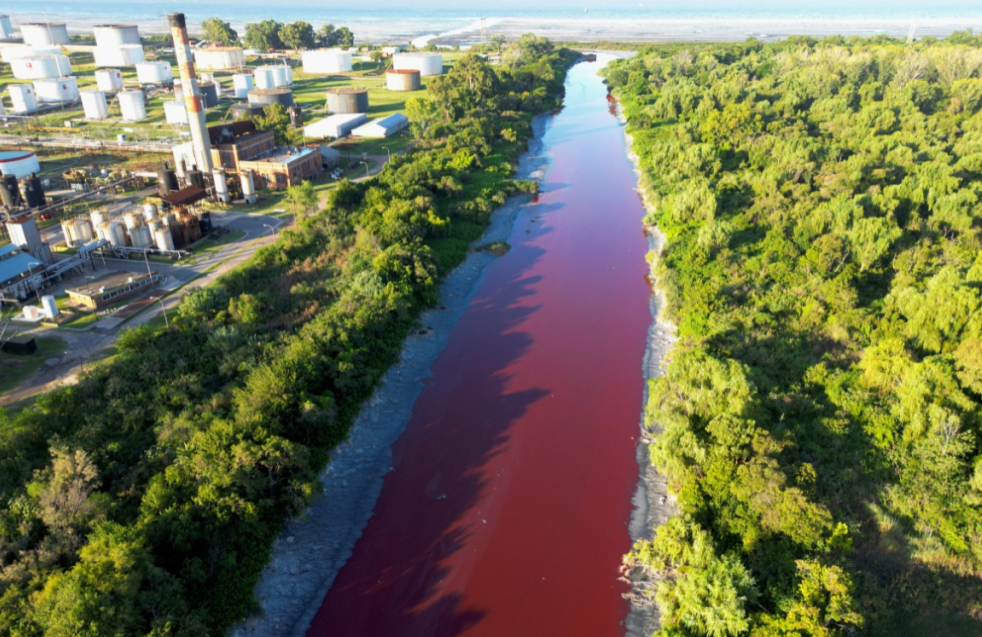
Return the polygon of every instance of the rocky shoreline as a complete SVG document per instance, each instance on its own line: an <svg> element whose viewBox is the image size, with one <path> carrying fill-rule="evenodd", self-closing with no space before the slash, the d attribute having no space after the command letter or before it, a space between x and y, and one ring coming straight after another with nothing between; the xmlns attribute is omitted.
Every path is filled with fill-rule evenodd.
<svg viewBox="0 0 982 637"><path fill-rule="evenodd" d="M321 475L322 493L301 518L289 521L273 546L271 557L254 591L261 611L230 630L232 637L303 637L342 566L346 563L374 510L383 485L383 478L391 469L391 447L408 424L415 401L424 388L424 379L430 375L430 368L445 347L454 328L478 288L485 267L497 257L484 251L473 251L441 284L439 306L420 315L421 328L404 341L400 359L390 368L352 426L348 440L337 447ZM520 159L517 178L541 181L551 163L541 141L548 115L533 120L534 135L527 152ZM528 195L514 197L491 216L491 224L474 246L509 239L519 212L532 200Z"/></svg>

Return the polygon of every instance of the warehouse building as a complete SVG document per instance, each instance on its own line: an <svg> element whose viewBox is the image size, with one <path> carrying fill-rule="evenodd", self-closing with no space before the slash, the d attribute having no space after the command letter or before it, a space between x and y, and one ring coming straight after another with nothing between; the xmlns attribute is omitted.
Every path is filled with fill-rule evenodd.
<svg viewBox="0 0 982 637"><path fill-rule="evenodd" d="M271 153L262 159L254 160L243 160L239 162L240 170L245 171L249 170L253 171L255 187L282 190L300 183L305 180L315 179L323 172L322 159L319 148L277 148Z"/></svg>
<svg viewBox="0 0 982 637"><path fill-rule="evenodd" d="M408 127L409 121L407 117L401 113L397 113L386 117L374 120L366 124L359 126L351 131L351 136L358 138L385 138L401 131Z"/></svg>
<svg viewBox="0 0 982 637"><path fill-rule="evenodd" d="M92 282L86 288L66 289L69 296L70 302L78 306L94 310L100 309L139 295L155 286L159 280L156 272L150 272L145 274L125 273L120 273L107 276Z"/></svg>
<svg viewBox="0 0 982 637"><path fill-rule="evenodd" d="M304 136L310 139L341 138L346 136L357 127L367 122L367 116L363 113L355 113L351 114L343 114L335 115L319 120L303 127Z"/></svg>

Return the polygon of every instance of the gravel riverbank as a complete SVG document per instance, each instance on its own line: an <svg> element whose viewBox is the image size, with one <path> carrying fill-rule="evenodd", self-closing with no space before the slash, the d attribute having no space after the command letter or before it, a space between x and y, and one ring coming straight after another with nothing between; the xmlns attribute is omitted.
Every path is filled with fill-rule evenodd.
<svg viewBox="0 0 982 637"><path fill-rule="evenodd" d="M349 439L334 450L331 460L321 475L322 493L301 519L291 520L273 546L271 559L254 591L261 611L232 629L233 637L303 637L341 567L345 564L371 515L382 488L384 475L391 469L391 447L409 422L414 403L424 387L424 379L430 375L430 367L444 349L455 326L479 286L484 269L495 257L485 252L472 252L446 279L440 289L440 305L420 316L421 329L405 340L399 361L391 367L351 428ZM533 121L534 136L528 151L521 157L517 178L541 181L551 162L540 143L549 116L540 116ZM508 239L520 210L531 200L527 195L511 198L502 208L492 214L490 226L475 245Z"/></svg>

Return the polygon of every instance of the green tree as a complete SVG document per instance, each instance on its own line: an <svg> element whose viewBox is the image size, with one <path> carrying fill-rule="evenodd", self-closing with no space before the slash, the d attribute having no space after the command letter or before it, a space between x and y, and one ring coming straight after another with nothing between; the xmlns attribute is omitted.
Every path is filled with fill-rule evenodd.
<svg viewBox="0 0 982 637"><path fill-rule="evenodd" d="M319 198L312 183L307 180L295 186L291 186L287 189L286 198L294 212L294 222L296 223L298 215L303 216L315 211L319 203Z"/></svg>
<svg viewBox="0 0 982 637"><path fill-rule="evenodd" d="M305 49L310 49L315 46L316 38L313 27L308 22L299 21L283 25L279 33L281 40L286 47L296 50Z"/></svg>
<svg viewBox="0 0 982 637"><path fill-rule="evenodd" d="M292 128L288 112L283 105L278 103L264 107L264 116L258 116L254 117L254 121L258 130L265 131L272 131L277 145L287 146L297 143L301 133L299 130Z"/></svg>
<svg viewBox="0 0 982 637"><path fill-rule="evenodd" d="M329 48L337 46L337 40L336 29L333 24L326 24L321 26L316 35L320 46Z"/></svg>
<svg viewBox="0 0 982 637"><path fill-rule="evenodd" d="M346 27L342 26L337 29L335 33L336 45L342 48L349 48L353 47L355 42L353 33Z"/></svg>
<svg viewBox="0 0 982 637"><path fill-rule="evenodd" d="M232 29L229 23L223 21L217 17L213 17L203 21L201 25L203 33L203 38L211 42L217 43L223 46L231 46L237 43L238 39L238 35L236 31Z"/></svg>
<svg viewBox="0 0 982 637"><path fill-rule="evenodd" d="M244 40L246 46L257 50L263 52L273 49L280 49L285 48L279 34L283 24L273 20L267 19L257 23L247 24Z"/></svg>

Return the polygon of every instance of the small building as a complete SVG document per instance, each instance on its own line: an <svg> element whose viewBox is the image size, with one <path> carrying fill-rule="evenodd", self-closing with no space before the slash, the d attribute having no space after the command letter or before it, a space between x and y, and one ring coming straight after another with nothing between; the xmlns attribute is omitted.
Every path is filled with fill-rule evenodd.
<svg viewBox="0 0 982 637"><path fill-rule="evenodd" d="M321 145L320 149L322 160L322 164L325 169L333 169L339 167L341 163L341 153L336 149L326 145Z"/></svg>
<svg viewBox="0 0 982 637"><path fill-rule="evenodd" d="M305 180L315 179L323 172L322 159L319 148L276 148L273 152L263 158L256 160L239 160L239 171L252 170L256 189L263 188L282 190L300 183Z"/></svg>
<svg viewBox="0 0 982 637"><path fill-rule="evenodd" d="M352 130L351 136L359 138L386 138L408 127L409 121L407 117L401 113L397 113L386 117L374 120Z"/></svg>
<svg viewBox="0 0 982 637"><path fill-rule="evenodd" d="M85 287L66 290L72 303L93 310L100 309L117 303L128 298L132 298L154 287L158 282L158 276L156 272L140 274L123 272L110 275L92 282Z"/></svg>
<svg viewBox="0 0 982 637"><path fill-rule="evenodd" d="M243 120L226 124L208 127L208 131L210 139L213 164L230 170L239 171L239 166L242 161L259 159L273 153L276 149L274 133L270 131L258 131L252 120Z"/></svg>
<svg viewBox="0 0 982 637"><path fill-rule="evenodd" d="M0 293L6 297L24 299L28 294L41 286L44 267L35 257L12 244L0 246Z"/></svg>
<svg viewBox="0 0 982 637"><path fill-rule="evenodd" d="M333 115L304 126L303 130L305 137L310 139L339 138L345 137L354 129L367 121L367 116L363 113Z"/></svg>

